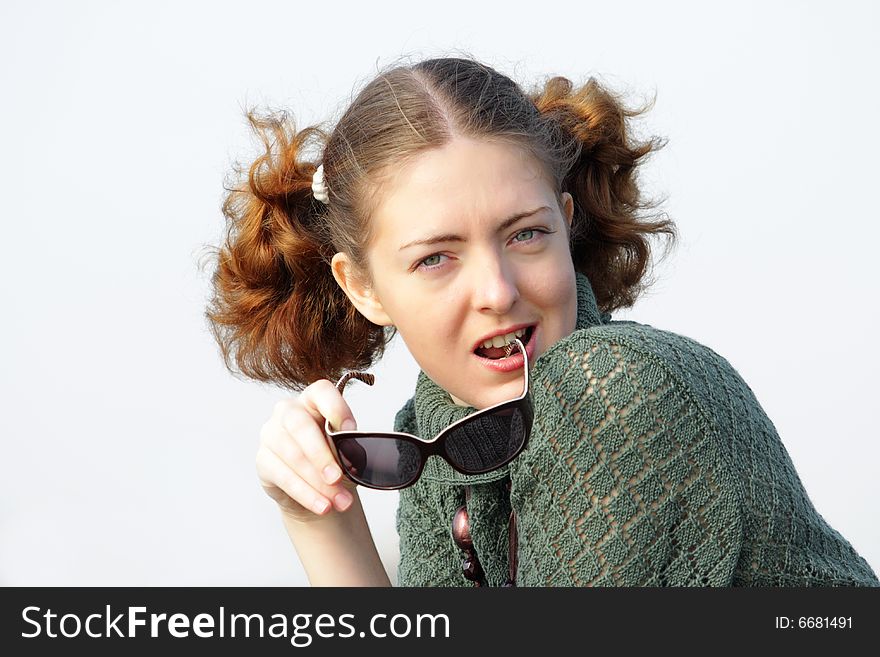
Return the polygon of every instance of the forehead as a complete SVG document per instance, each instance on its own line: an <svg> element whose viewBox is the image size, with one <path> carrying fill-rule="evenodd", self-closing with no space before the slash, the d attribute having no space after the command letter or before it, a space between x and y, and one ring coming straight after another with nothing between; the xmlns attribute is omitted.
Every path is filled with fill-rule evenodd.
<svg viewBox="0 0 880 657"><path fill-rule="evenodd" d="M379 191L372 215L374 234L377 240L400 242L417 239L433 229L455 229L464 231L469 226L490 225L514 213L533 208L553 198L553 189L544 166L522 147L504 142L493 142L457 137L443 146L421 153L397 171L392 171Z"/></svg>

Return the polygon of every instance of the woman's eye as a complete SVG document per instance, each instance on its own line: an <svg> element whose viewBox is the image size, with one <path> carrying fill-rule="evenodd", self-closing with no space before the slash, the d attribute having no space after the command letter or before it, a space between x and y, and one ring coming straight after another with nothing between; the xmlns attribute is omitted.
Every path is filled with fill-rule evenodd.
<svg viewBox="0 0 880 657"><path fill-rule="evenodd" d="M550 234L556 231L552 231L540 228L529 228L518 232L514 238L516 242L527 242L538 239L542 235ZM517 239L522 235L527 235L527 239Z"/></svg>
<svg viewBox="0 0 880 657"><path fill-rule="evenodd" d="M438 267L440 262L439 260L442 256L442 254L433 254L418 262L416 268L426 270L434 269Z"/></svg>

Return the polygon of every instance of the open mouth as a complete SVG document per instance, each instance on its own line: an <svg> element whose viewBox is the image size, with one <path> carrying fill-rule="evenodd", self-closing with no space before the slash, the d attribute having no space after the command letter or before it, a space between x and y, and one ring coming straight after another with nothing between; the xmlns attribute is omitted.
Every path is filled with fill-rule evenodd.
<svg viewBox="0 0 880 657"><path fill-rule="evenodd" d="M493 360L500 360L519 352L515 341L505 346L497 347L485 348L481 346L474 351L475 354L481 357ZM527 345L531 339L535 326L526 327L525 333L519 338L524 345Z"/></svg>

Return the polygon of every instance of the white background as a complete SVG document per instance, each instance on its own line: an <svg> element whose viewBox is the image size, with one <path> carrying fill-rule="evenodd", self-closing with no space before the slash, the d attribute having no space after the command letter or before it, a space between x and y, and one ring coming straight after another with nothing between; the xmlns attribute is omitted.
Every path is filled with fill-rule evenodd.
<svg viewBox="0 0 880 657"><path fill-rule="evenodd" d="M416 59L467 51L526 85L554 73L582 83L591 74L637 103L657 93L656 106L636 126L637 134L664 134L671 142L644 167L646 192L669 197L664 207L681 229L680 247L656 268L657 284L630 312L614 314L693 337L727 357L748 382L775 424L817 509L879 571L877 402L876 291L878 109L878 8L874 2L662 2L484 3L445 1L430 11L409 2L332 3L268 2L154 2L4 2L0 7L0 213L3 366L0 370L0 585L290 585L307 583L272 502L259 487L254 465L259 430L284 390L235 377L225 369L203 317L210 272L197 266L204 249L222 237L222 182L235 160L245 161L257 151L243 117L245 107L287 108L302 126L333 119L380 67L404 54ZM351 387L350 399L361 427L390 428L396 411L412 393L418 369L398 337L370 388ZM392 580L396 577L395 494L361 490L371 525Z"/></svg>

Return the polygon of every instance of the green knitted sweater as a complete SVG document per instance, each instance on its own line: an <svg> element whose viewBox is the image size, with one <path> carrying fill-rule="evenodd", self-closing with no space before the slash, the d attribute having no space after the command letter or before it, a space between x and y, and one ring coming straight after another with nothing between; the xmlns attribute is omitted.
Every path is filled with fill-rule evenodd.
<svg viewBox="0 0 880 657"><path fill-rule="evenodd" d="M600 314L587 276L577 273L577 328L532 362L530 386L535 410L534 425L528 447L507 467L481 475L461 475L440 458L431 456L418 483L401 491L396 519L400 540L399 586L474 586L462 573L462 554L452 541L451 522L456 509L465 502L464 484L472 485L468 509L474 546L490 587L502 585L508 573L508 516L512 505L518 516L517 586L880 586L870 566L814 508L775 429L746 383L722 356L689 338L630 321L612 321L609 313ZM414 395L396 415L395 429L428 438L477 409L455 405L448 393L420 371Z"/></svg>

